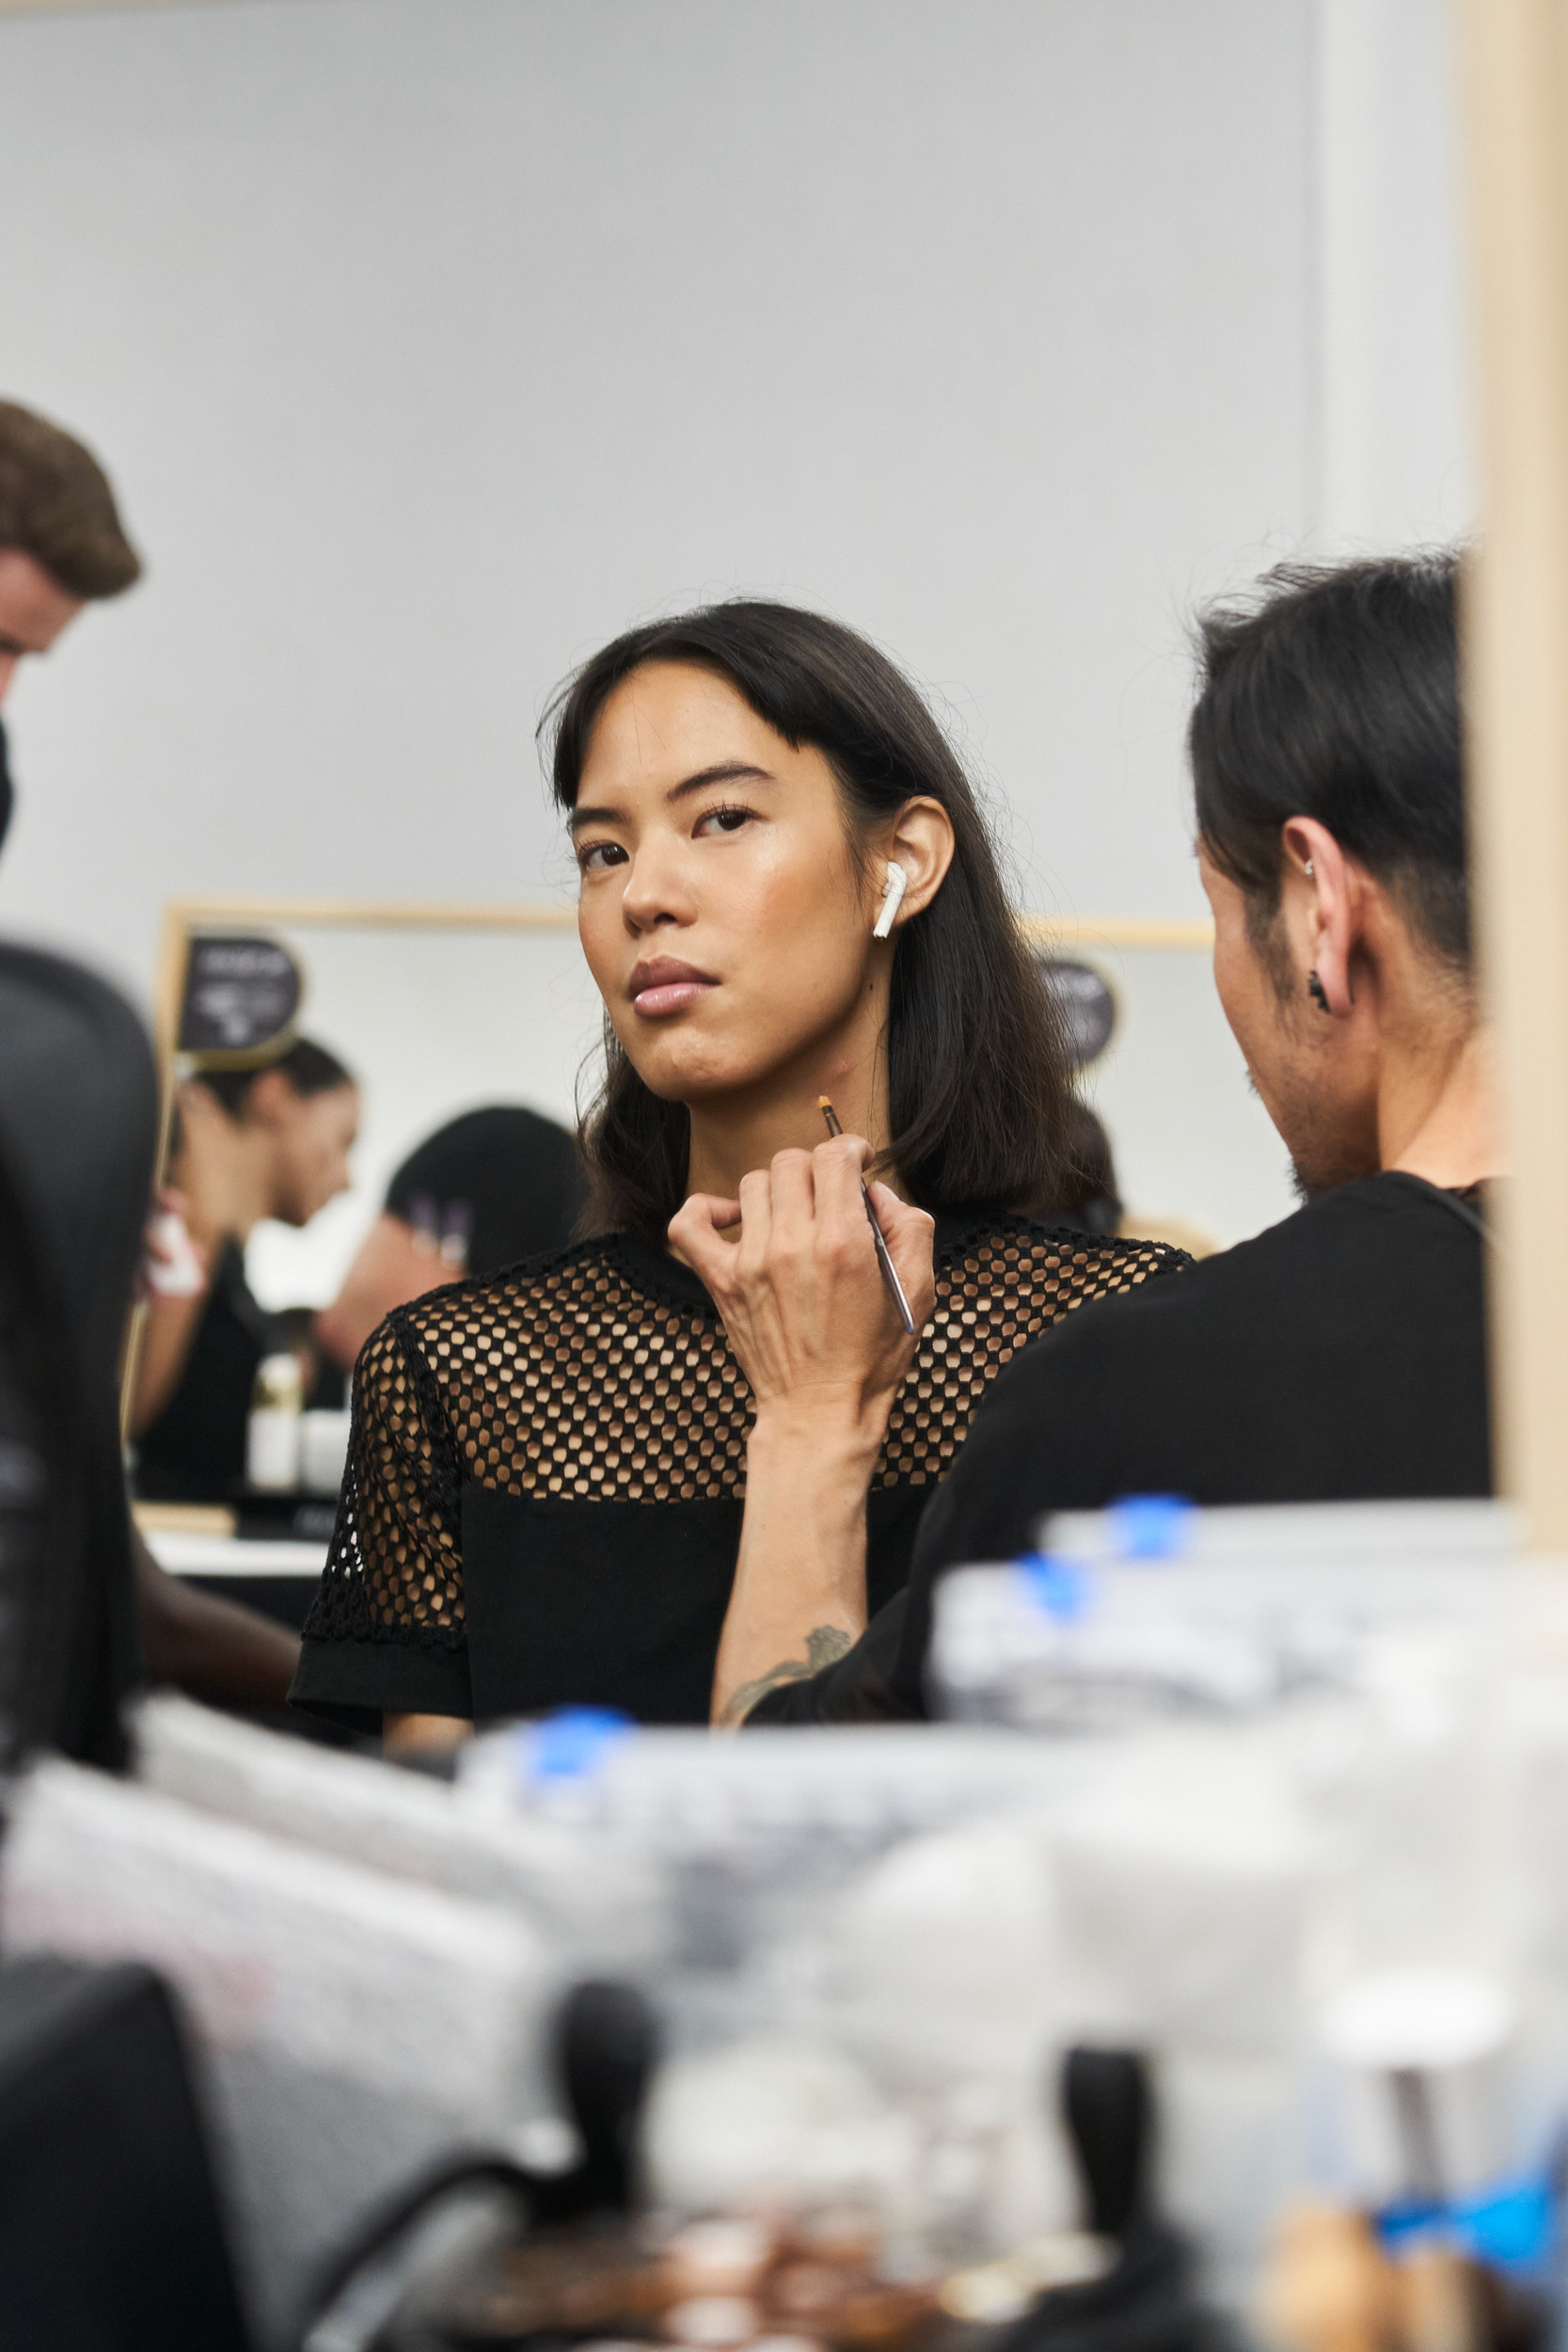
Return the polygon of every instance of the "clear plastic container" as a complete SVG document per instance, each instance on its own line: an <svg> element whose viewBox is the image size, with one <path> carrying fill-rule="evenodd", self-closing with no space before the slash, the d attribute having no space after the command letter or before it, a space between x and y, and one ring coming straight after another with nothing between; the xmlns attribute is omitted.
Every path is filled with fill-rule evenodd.
<svg viewBox="0 0 1568 2352"><path fill-rule="evenodd" d="M1332 1505L1201 1511L1158 1497L1097 1515L1063 1515L1041 1527L1043 1549L1018 1562L954 1569L936 1586L929 1681L938 1710L955 1720L1061 1732L1120 1729L1173 1713L1254 1715L1303 1693L1357 1692L1400 1671L1440 1673L1492 1635L1515 1524L1503 1507L1487 1503Z"/></svg>

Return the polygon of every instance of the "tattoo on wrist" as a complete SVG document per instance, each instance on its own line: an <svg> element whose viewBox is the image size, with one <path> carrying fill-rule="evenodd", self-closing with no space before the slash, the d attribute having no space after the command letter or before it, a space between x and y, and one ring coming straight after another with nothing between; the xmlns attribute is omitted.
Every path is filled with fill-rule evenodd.
<svg viewBox="0 0 1568 2352"><path fill-rule="evenodd" d="M853 1637L840 1627L819 1626L807 1635L805 1658L783 1661L771 1667L767 1673L738 1687L726 1704L720 1721L726 1727L737 1726L769 1691L786 1684L807 1679L846 1656L853 1645Z"/></svg>

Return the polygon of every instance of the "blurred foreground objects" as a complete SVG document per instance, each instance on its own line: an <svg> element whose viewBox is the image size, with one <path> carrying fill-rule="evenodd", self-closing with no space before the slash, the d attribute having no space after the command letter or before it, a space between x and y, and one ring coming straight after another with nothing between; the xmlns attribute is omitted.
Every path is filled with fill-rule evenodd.
<svg viewBox="0 0 1568 2352"><path fill-rule="evenodd" d="M184 2038L166 1991L148 1970L35 1958L0 1963L0 2339L25 2352L248 2352L209 2161L208 2136L190 2077Z"/></svg>

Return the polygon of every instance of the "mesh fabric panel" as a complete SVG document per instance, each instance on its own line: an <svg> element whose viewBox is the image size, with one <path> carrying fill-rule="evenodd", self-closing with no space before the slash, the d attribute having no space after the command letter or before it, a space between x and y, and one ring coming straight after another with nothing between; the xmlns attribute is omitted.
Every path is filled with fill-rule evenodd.
<svg viewBox="0 0 1568 2352"><path fill-rule="evenodd" d="M461 1644L464 1620L459 1495L466 1480L517 1498L648 1503L741 1497L753 1400L714 1310L660 1288L611 1238L582 1244L556 1259L439 1290L393 1313L369 1340L356 1366L349 1467L325 1574L305 1630L312 1638ZM1067 1232L1014 1218L993 1219L938 1247L935 1310L891 1415L873 1484L929 1486L946 1475L984 1390L1020 1347L1086 1300L1132 1290L1185 1261L1164 1246Z"/></svg>

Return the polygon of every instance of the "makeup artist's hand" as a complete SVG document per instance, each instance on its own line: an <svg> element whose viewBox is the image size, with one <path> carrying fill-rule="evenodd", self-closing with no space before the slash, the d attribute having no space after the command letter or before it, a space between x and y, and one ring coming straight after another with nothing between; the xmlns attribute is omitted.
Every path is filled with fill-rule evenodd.
<svg viewBox="0 0 1568 2352"><path fill-rule="evenodd" d="M845 1134L808 1152L788 1151L742 1181L738 1202L701 1195L689 1199L669 1228L670 1246L706 1283L756 1400L756 1420L748 1442L746 1500L734 1583L716 1661L711 1716L716 1724L738 1724L768 1690L810 1676L847 1653L865 1625L866 1494L895 1396L916 1350L884 1285L861 1190L861 1172L870 1155L864 1139ZM933 1220L879 1184L870 1187L879 1221L920 1331L934 1309Z"/></svg>
<svg viewBox="0 0 1568 2352"><path fill-rule="evenodd" d="M786 1151L741 1181L739 1202L694 1194L668 1228L671 1248L698 1274L716 1301L733 1348L755 1395L759 1423L833 1422L857 1429L876 1451L895 1394L912 1360L918 1339L906 1335L880 1272L861 1190L861 1172L872 1153L863 1138L845 1134L812 1151ZM869 1187L881 1230L904 1287L918 1334L934 1309L933 1219L878 1183Z"/></svg>

